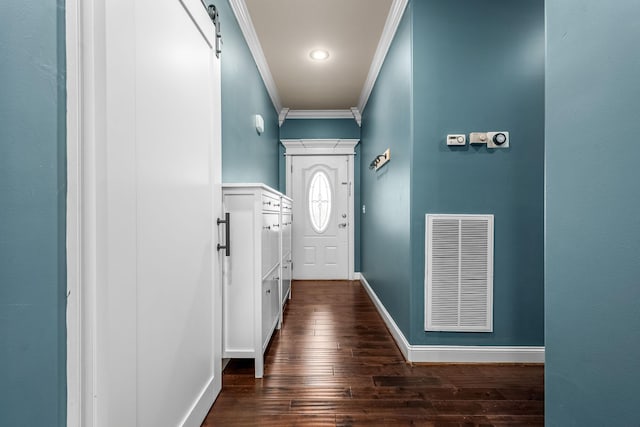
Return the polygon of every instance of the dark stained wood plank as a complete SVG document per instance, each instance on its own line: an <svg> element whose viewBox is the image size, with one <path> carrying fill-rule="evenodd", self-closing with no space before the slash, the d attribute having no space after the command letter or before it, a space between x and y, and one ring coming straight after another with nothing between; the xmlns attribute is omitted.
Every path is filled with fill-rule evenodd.
<svg viewBox="0 0 640 427"><path fill-rule="evenodd" d="M293 298L286 306L283 328L275 333L265 356L265 374L263 379L254 379L253 360L236 359L230 362L223 375L223 389L202 426L476 426L544 426L544 368L540 365L510 365L412 364L406 362L360 283L344 281L296 281L293 285Z"/></svg>
<svg viewBox="0 0 640 427"><path fill-rule="evenodd" d="M343 427L365 426L396 427L409 426L432 427L457 427L492 426L487 417L475 416L471 417L463 416L445 416L431 415L419 418L402 414L396 414L392 416L360 415L336 416L336 426Z"/></svg>

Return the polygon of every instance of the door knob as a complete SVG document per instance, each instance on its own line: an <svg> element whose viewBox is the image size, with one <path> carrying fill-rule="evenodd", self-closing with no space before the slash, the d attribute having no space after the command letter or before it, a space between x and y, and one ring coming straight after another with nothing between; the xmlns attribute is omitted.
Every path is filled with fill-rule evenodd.
<svg viewBox="0 0 640 427"><path fill-rule="evenodd" d="M342 218L346 218L347 216L347 214L343 213L342 216Z"/></svg>
<svg viewBox="0 0 640 427"><path fill-rule="evenodd" d="M338 224L338 227L341 228L345 228L347 225L346 221L345 223L342 223Z"/></svg>

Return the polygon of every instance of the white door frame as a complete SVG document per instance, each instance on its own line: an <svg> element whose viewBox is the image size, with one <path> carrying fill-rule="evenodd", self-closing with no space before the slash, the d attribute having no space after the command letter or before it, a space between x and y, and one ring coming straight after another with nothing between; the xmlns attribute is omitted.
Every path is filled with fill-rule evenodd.
<svg viewBox="0 0 640 427"><path fill-rule="evenodd" d="M349 221L348 242L349 247L348 256L348 276L349 280L354 280L355 275L354 268L354 244L355 240L354 207L355 192L354 173L355 146L359 143L359 139L284 139L280 141L285 146L286 166L286 195L292 198L292 175L293 171L291 158L294 156L312 156L345 155L350 156L350 161L348 163L348 177L353 189L349 192L348 209L348 223ZM294 215L293 221L296 220Z"/></svg>
<svg viewBox="0 0 640 427"><path fill-rule="evenodd" d="M95 217L94 205L84 202L82 181L83 167L90 170L90 165L85 165L82 160L85 151L91 151L95 145L92 136L96 123L88 120L93 119L95 107L95 80L93 58L94 54L95 34L100 32L104 28L95 28L92 32L94 0L66 0L65 8L67 115L66 119L67 131L67 194L66 213L67 303L66 311L67 355L66 365L67 375L67 427L78 427L82 425L83 406L91 404L92 399L85 399L84 393L87 388L83 376L83 372L92 372L92 368L83 359L83 347L91 346L91 329L82 327L84 318L89 320L93 313L92 306L83 307L82 301L88 301L91 290L81 287L82 276L92 271L92 264L83 262L83 240L90 246L91 233L84 233L83 229L90 230L89 218ZM86 46L82 47L83 40L87 42ZM91 23L83 26L84 22Z"/></svg>
<svg viewBox="0 0 640 427"><path fill-rule="evenodd" d="M104 215L96 201L98 171L95 159L104 153L98 152L105 141L105 124L104 109L106 65L104 55L106 39L105 34L105 0L65 0L66 81L67 175L66 232L67 294L66 317L67 427L83 427L86 421L91 425L95 425L97 421L93 391L96 381L94 368L98 355L95 341L96 327L96 280L99 274L95 264L101 249L96 238L97 219ZM216 324L219 330L214 332L214 340L219 341L221 333L221 309L216 306ZM180 0L191 4L202 3L198 0ZM214 289L214 295L220 294L220 289Z"/></svg>

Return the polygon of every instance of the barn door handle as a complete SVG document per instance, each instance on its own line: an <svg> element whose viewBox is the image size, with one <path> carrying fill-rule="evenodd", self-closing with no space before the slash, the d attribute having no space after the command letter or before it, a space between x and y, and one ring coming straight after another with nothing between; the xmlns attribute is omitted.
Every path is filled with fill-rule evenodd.
<svg viewBox="0 0 640 427"><path fill-rule="evenodd" d="M226 243L225 245L217 244L217 251L220 251L221 249L225 249L225 256L230 256L230 214L228 211L225 215L225 220L217 219L217 225L225 224L225 231Z"/></svg>

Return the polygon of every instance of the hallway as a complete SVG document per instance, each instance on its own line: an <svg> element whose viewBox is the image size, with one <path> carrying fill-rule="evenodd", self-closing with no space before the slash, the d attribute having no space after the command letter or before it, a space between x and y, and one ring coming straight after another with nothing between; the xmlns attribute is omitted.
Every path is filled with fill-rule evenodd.
<svg viewBox="0 0 640 427"><path fill-rule="evenodd" d="M287 306L282 329L274 335L265 358L265 374L263 379L255 379L252 360L233 359L223 374L223 389L202 426L258 425L262 426L309 425L345 426L358 425L544 425L544 398L543 365L411 365L406 363L360 282L296 281L292 289L293 298Z"/></svg>

